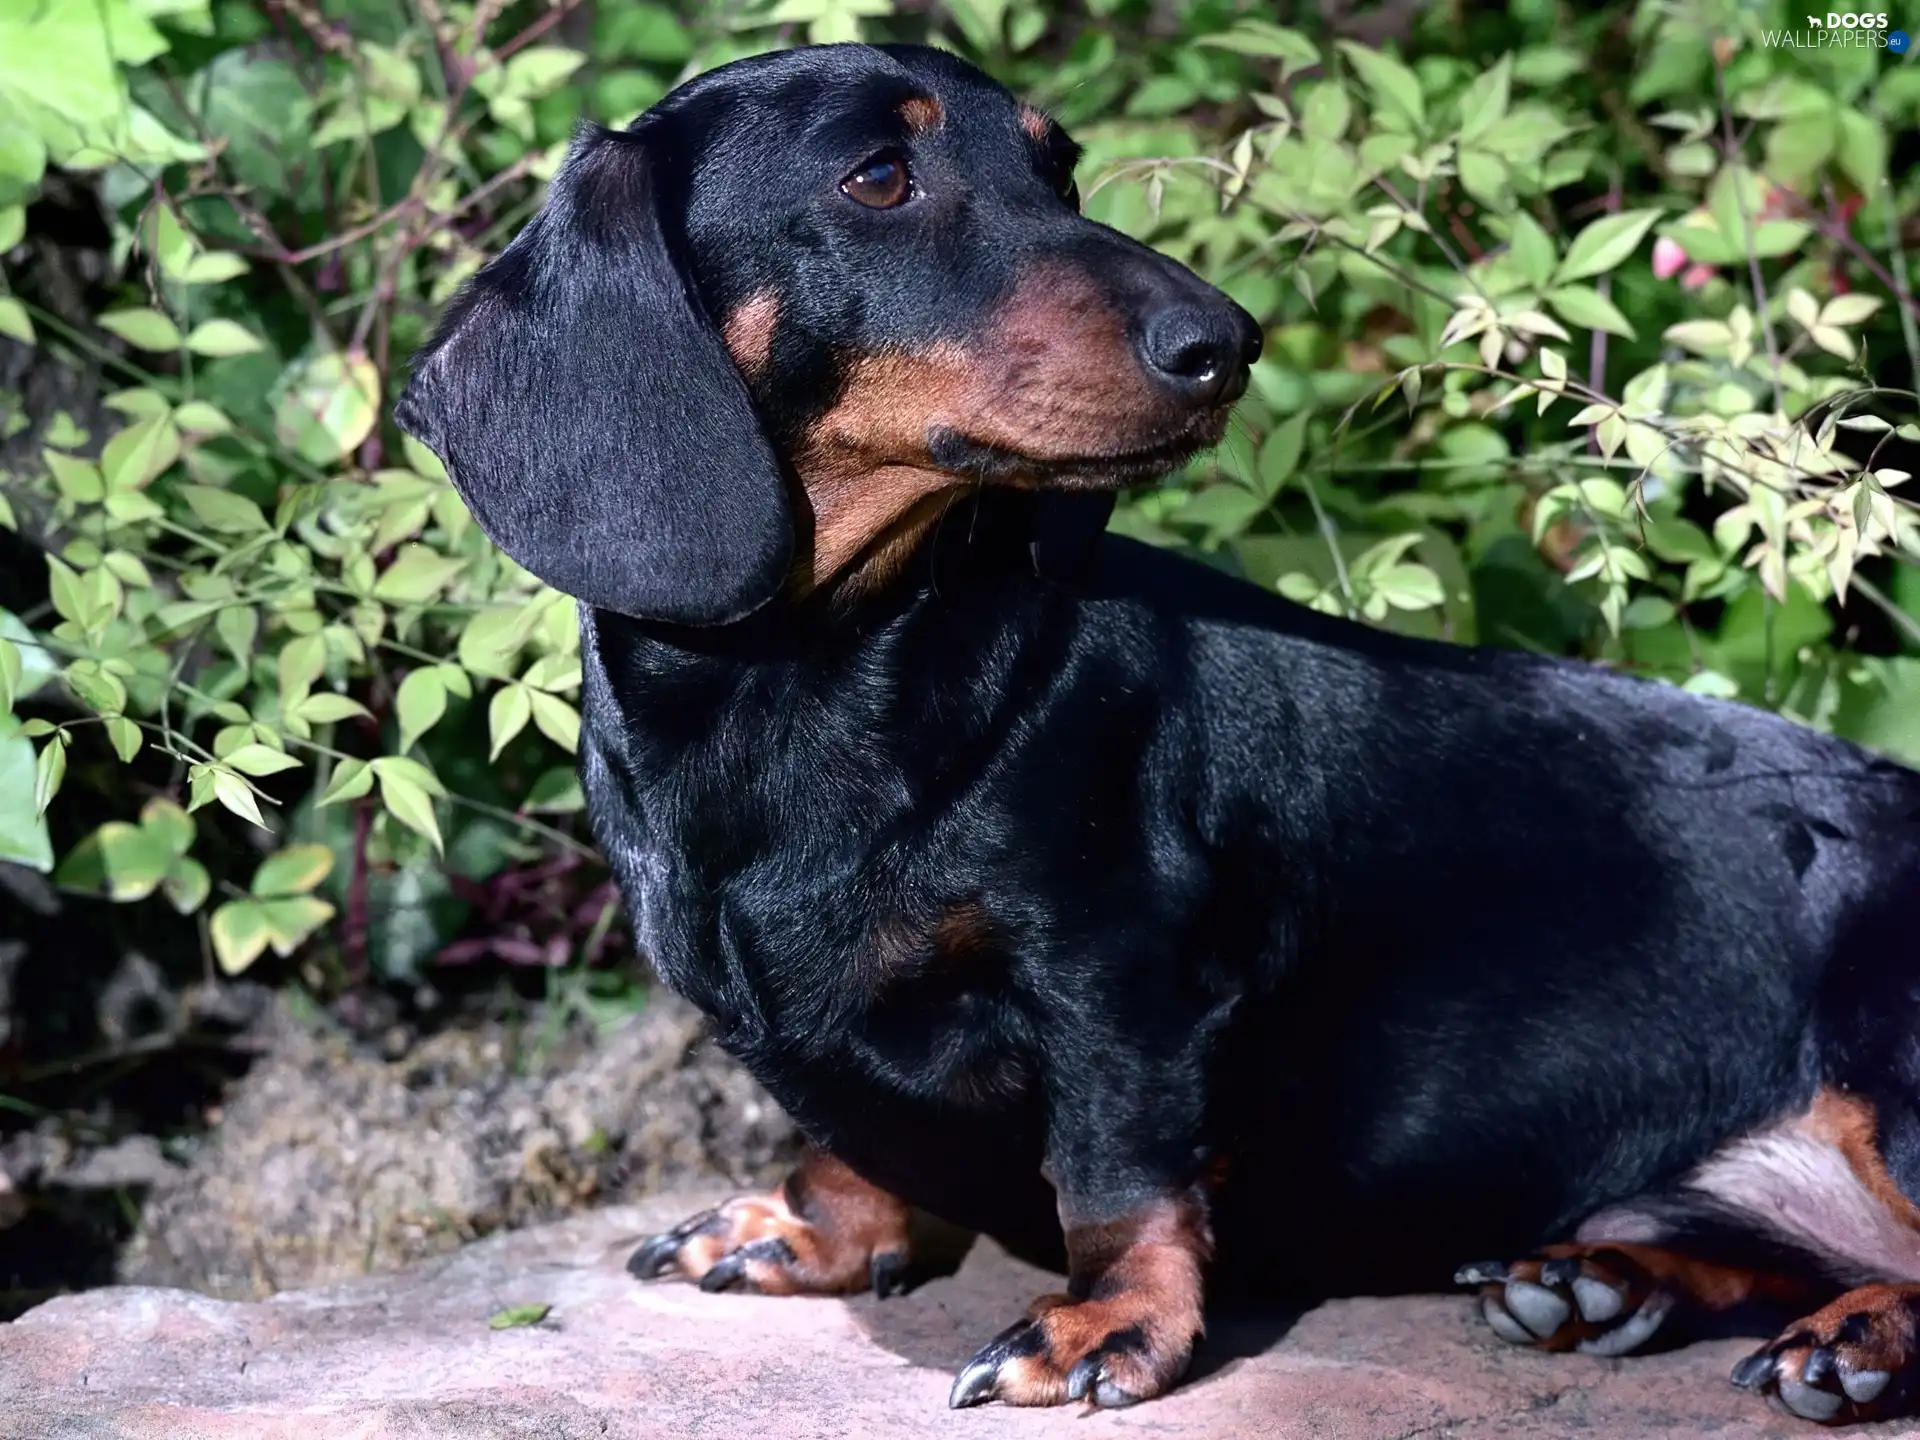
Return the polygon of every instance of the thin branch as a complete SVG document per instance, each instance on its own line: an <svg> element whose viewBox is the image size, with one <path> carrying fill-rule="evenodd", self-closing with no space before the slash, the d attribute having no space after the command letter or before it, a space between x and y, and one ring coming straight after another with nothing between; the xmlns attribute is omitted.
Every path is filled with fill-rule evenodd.
<svg viewBox="0 0 1920 1440"><path fill-rule="evenodd" d="M1725 81L1725 65L1715 52L1715 80L1724 140L1724 163L1736 167L1734 194L1742 228L1742 243L1745 250L1754 297L1756 317L1761 328L1770 362L1770 374L1775 412L1784 411L1785 405L1780 369L1781 358L1768 308L1768 297L1754 241L1754 228L1747 208L1744 187L1740 182L1741 154L1734 137Z"/></svg>

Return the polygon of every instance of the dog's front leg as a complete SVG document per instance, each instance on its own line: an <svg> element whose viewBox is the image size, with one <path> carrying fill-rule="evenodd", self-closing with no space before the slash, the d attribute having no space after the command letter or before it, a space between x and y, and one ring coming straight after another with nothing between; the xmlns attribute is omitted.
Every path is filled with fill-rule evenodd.
<svg viewBox="0 0 1920 1440"><path fill-rule="evenodd" d="M1135 1403L1169 1390L1184 1375L1203 1324L1203 1278L1213 1245L1196 1144L1205 1100L1197 1034L1190 1033L1177 1053L1150 1059L1140 1053L1137 1033L1096 1041L1097 1027L1078 1029L1067 1045L1050 1048L1048 1172L1056 1188L1069 1265L1066 1293L1045 1295L1032 1303L1025 1317L993 1339L958 1374L949 1401L955 1408L993 1400L1019 1405L1052 1405L1076 1399L1110 1407Z"/></svg>

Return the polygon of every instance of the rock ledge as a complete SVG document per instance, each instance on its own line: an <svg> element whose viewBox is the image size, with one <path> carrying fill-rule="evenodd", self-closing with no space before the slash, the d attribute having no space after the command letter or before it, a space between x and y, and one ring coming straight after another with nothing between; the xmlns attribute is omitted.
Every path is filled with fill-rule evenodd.
<svg viewBox="0 0 1920 1440"><path fill-rule="evenodd" d="M0 1328L0 1436L8 1440L455 1440L647 1440L685 1437L865 1440L869 1437L1153 1437L1390 1440L1445 1436L1607 1437L1722 1436L1753 1440L1808 1440L1819 1431L1770 1412L1726 1383L1727 1371L1746 1346L1734 1341L1620 1362L1511 1352L1479 1328L1465 1299L1439 1296L1326 1304L1292 1324L1218 1321L1192 1380L1174 1396L1125 1412L945 1410L951 1370L1054 1280L981 1243L956 1275L883 1303L703 1295L688 1285L634 1283L622 1268L633 1241L713 1198L680 1194L493 1238L400 1272L243 1303L174 1290L123 1286L59 1298ZM506 1306L551 1305L540 1325L493 1331L487 1320ZM1892 1424L1849 1432L1880 1437L1920 1431Z"/></svg>

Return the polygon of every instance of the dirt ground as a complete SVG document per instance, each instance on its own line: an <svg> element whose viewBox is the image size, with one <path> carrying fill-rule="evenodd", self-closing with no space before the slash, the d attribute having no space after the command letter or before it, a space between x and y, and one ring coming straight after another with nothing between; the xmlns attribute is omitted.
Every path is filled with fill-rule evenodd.
<svg viewBox="0 0 1920 1440"><path fill-rule="evenodd" d="M0 1250L35 1238L5 1232L49 1197L114 1197L139 1218L111 1262L53 1278L52 1290L108 1281L184 1288L225 1299L252 1299L397 1268L492 1233L554 1220L584 1208L690 1186L753 1188L776 1180L795 1149L791 1123L731 1060L703 1040L703 1022L687 1003L656 987L638 1013L602 1031L577 1021L553 1035L539 1018L467 1021L410 1043L397 1056L274 1006L250 1034L263 1053L207 1115L212 1127L189 1147L163 1146L147 1135L91 1147L51 1123L16 1135L0 1148Z"/></svg>

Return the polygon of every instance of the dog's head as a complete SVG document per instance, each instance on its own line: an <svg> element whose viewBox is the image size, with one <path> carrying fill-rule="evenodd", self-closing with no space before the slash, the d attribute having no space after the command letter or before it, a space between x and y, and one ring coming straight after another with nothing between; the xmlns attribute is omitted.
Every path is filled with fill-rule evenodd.
<svg viewBox="0 0 1920 1440"><path fill-rule="evenodd" d="M749 614L784 588L824 584L874 552L907 543L962 489L980 483L1110 489L1151 479L1218 438L1261 342L1252 317L1179 265L1079 214L1073 172L1079 149L1058 126L959 59L929 48L842 45L783 52L725 66L680 88L624 132L584 133L554 180L544 209L462 295L422 354L396 414L401 426L436 451L486 533L533 574L587 603L638 617L712 626Z"/></svg>

